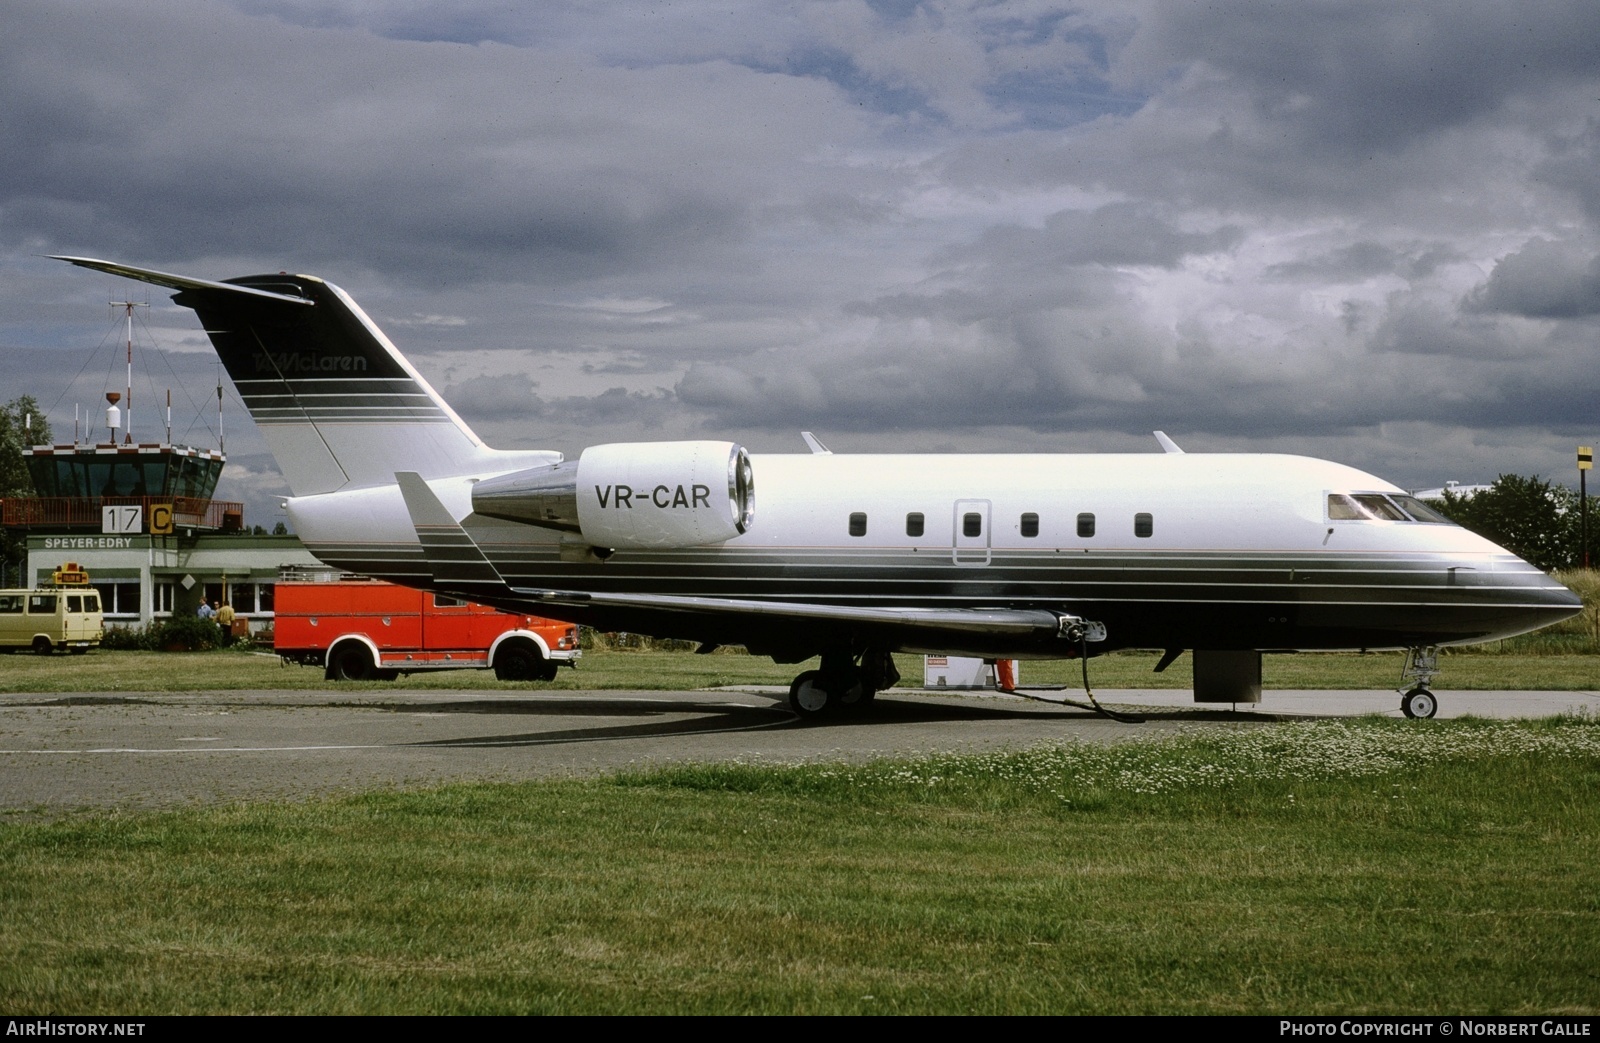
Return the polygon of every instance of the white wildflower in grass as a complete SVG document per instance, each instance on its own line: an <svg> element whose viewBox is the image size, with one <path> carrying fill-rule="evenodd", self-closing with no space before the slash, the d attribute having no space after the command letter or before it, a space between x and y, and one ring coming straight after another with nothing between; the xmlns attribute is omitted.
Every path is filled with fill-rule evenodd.
<svg viewBox="0 0 1600 1043"><path fill-rule="evenodd" d="M901 788L921 790L1000 783L1067 801L1070 793L1099 790L1147 794L1234 787L1249 782L1317 780L1382 776L1439 763L1535 754L1588 759L1600 756L1600 729L1587 719L1571 718L1553 723L1463 721L1423 725L1372 720L1297 722L1229 732L1197 731L1163 738L1106 745L1072 742L1042 745L1024 751L969 755L936 755L916 760L892 760L804 769L787 779L788 786L827 783L830 788L865 789ZM745 786L725 777L720 785Z"/></svg>

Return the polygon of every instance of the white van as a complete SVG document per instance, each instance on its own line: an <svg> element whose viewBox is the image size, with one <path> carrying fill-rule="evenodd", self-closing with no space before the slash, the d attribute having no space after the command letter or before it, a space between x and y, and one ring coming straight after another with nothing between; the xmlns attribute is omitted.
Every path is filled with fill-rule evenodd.
<svg viewBox="0 0 1600 1043"><path fill-rule="evenodd" d="M98 592L89 587L63 587L47 589L0 590L0 650L30 649L37 654L48 655L58 649L65 649L74 654L82 654L99 645L104 635L103 616Z"/></svg>

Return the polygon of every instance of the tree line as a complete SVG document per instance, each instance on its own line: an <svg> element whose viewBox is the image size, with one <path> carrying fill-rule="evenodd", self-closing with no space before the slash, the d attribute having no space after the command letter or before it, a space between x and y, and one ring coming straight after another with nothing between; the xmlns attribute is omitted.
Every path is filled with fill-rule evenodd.
<svg viewBox="0 0 1600 1043"><path fill-rule="evenodd" d="M26 445L52 444L51 430L36 401L31 396L23 395L0 407L0 499L17 496L32 496L34 489L21 451ZM26 533L0 527L0 560L7 583L21 581L26 559Z"/></svg>
<svg viewBox="0 0 1600 1043"><path fill-rule="evenodd" d="M1552 571L1581 568L1584 560L1579 493L1538 477L1501 474L1489 489L1462 496L1448 490L1442 498L1428 501L1431 506L1460 525L1496 543L1543 570ZM1600 564L1600 496L1589 495L1588 558L1591 568Z"/></svg>

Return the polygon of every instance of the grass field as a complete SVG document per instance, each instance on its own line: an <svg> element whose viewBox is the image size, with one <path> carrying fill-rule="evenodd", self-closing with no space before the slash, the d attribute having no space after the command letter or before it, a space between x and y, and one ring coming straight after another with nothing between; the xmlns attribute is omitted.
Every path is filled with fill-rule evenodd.
<svg viewBox="0 0 1600 1043"><path fill-rule="evenodd" d="M156 813L80 813L57 821L0 823L0 1013L1298 1013L1574 1013L1600 1012L1600 719L1570 717L1537 722L1341 720L1204 731L1106 746L1072 744L1011 753L846 765L694 765L587 780L465 785L298 803L257 803ZM479 670L335 687L315 671L236 651L179 655L108 651L80 657L0 656L0 692L381 688L516 689ZM787 683L800 668L744 655L606 649L542 689L639 689ZM1440 689L1600 689L1600 667L1578 629L1445 656ZM1267 656L1264 682L1275 689L1386 689L1398 684L1398 654ZM1156 676L1153 654L1112 654L1089 663L1096 689L1191 686L1189 656ZM1024 682L1077 684L1078 663L1026 663ZM921 680L920 657L900 657L908 684Z"/></svg>
<svg viewBox="0 0 1600 1043"><path fill-rule="evenodd" d="M0 1013L362 1012L1185 1013L1593 1013L1600 1009L1600 800L1600 721L1570 718L1547 722L1315 722L1102 746L1070 745L1019 753L829 767L689 766L598 780L463 786L290 805L262 804L0 826Z"/></svg>

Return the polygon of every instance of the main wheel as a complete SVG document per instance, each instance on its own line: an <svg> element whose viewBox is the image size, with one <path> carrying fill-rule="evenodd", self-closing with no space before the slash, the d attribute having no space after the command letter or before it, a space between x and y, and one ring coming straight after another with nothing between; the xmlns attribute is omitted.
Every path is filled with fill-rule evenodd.
<svg viewBox="0 0 1600 1043"><path fill-rule="evenodd" d="M496 654L494 662L494 669L497 679L504 681L523 681L544 680L544 660L537 650L527 644L519 642L502 646Z"/></svg>
<svg viewBox="0 0 1600 1043"><path fill-rule="evenodd" d="M870 702L874 694L871 688L866 684L863 673L859 668L852 666L851 668L829 676L828 681L830 690L840 709L851 710L858 709Z"/></svg>
<svg viewBox="0 0 1600 1043"><path fill-rule="evenodd" d="M1429 689L1419 686L1405 693L1402 699L1401 708L1406 717L1416 719L1430 719L1435 716L1437 709L1437 699Z"/></svg>
<svg viewBox="0 0 1600 1043"><path fill-rule="evenodd" d="M330 659L327 668L328 679L343 681L360 681L372 679L376 671L371 653L365 645L355 641L348 641L337 648Z"/></svg>
<svg viewBox="0 0 1600 1043"><path fill-rule="evenodd" d="M822 674L818 671L812 670L801 673L793 682L790 689L789 700L791 707L800 718L808 720L821 718L830 712L835 704L832 695L822 683Z"/></svg>

